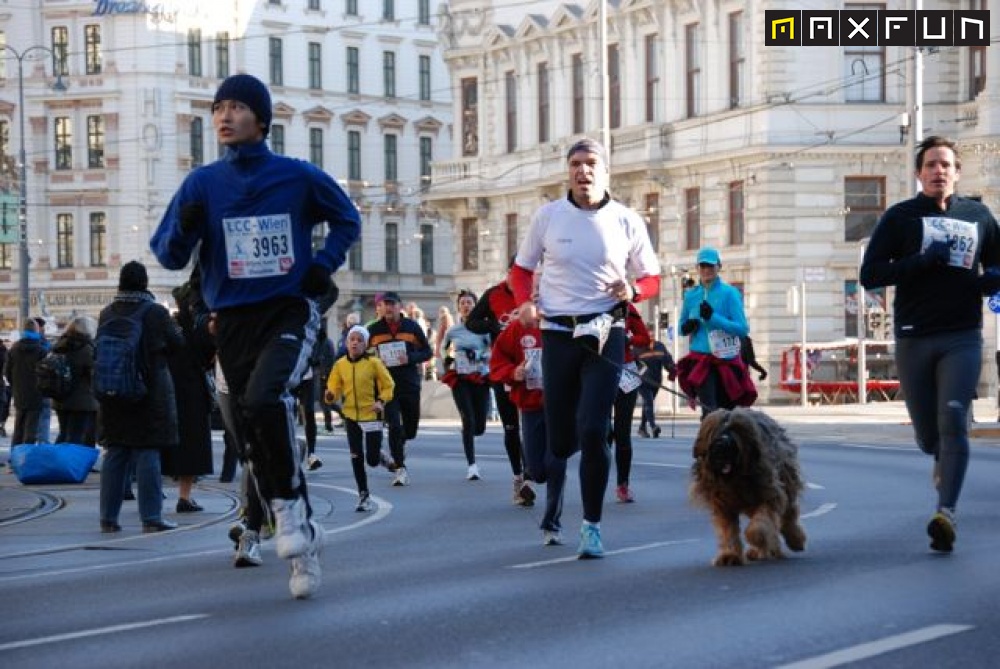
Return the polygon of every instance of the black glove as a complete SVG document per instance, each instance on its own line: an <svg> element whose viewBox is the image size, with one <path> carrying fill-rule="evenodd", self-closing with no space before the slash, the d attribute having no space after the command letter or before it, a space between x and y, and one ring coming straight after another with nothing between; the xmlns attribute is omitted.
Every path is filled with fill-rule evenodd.
<svg viewBox="0 0 1000 669"><path fill-rule="evenodd" d="M182 232L189 234L197 231L203 227L205 221L206 213L204 205L198 202L193 202L181 206L179 214L179 224Z"/></svg>
<svg viewBox="0 0 1000 669"><path fill-rule="evenodd" d="M759 374L759 381L763 382L767 377L768 376L768 372L766 370L762 370Z"/></svg>
<svg viewBox="0 0 1000 669"><path fill-rule="evenodd" d="M981 293L985 296L990 296L1000 291L1000 268L989 268L981 275L976 278L977 285Z"/></svg>
<svg viewBox="0 0 1000 669"><path fill-rule="evenodd" d="M312 263L307 269L302 279L301 288L304 294L308 297L318 297L325 294L330 290L332 282L329 269L318 263Z"/></svg>
<svg viewBox="0 0 1000 669"><path fill-rule="evenodd" d="M936 240L931 242L927 248L921 253L920 260L920 264L925 268L929 268L947 265L949 261L951 248L948 242L940 240Z"/></svg>
<svg viewBox="0 0 1000 669"><path fill-rule="evenodd" d="M697 319L689 319L682 323L681 329L681 333L684 337L692 334L699 328L700 324Z"/></svg>
<svg viewBox="0 0 1000 669"><path fill-rule="evenodd" d="M702 319L706 321L710 320L714 312L712 306L706 301L702 301L700 308L700 315Z"/></svg>

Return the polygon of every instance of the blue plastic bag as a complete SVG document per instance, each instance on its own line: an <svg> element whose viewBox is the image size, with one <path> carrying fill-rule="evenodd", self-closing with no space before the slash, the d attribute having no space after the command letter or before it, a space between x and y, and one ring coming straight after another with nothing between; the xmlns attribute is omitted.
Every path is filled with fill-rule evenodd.
<svg viewBox="0 0 1000 669"><path fill-rule="evenodd" d="M98 448L66 443L60 444L24 444L13 446L11 450L10 463L19 481L23 484L41 484L80 483L84 481L98 458Z"/></svg>

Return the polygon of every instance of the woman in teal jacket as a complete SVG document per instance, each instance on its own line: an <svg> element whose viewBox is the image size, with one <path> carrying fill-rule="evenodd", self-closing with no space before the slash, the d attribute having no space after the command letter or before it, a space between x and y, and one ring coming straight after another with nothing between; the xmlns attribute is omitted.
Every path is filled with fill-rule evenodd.
<svg viewBox="0 0 1000 669"><path fill-rule="evenodd" d="M697 255L699 283L685 292L680 316L681 334L690 337L689 345L690 353L677 365L681 386L689 396L696 397L701 405L703 417L715 409L750 405L756 398L756 393L740 355L740 338L750 334L740 293L736 288L724 282L719 276L721 259L717 249L704 246Z"/></svg>

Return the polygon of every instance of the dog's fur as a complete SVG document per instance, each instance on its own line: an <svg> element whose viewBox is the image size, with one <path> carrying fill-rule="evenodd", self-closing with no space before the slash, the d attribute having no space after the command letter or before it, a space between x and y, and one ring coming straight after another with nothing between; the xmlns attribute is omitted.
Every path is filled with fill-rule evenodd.
<svg viewBox="0 0 1000 669"><path fill-rule="evenodd" d="M780 425L764 413L749 409L738 408L733 410L718 409L704 418L694 444L690 497L693 502L710 510L720 549L712 562L716 566L741 565L748 561L783 558L780 536L791 551L803 551L806 541L806 535L799 521L800 499L804 486L797 455L797 448ZM749 546L744 555L740 534L740 514L750 518L745 534Z"/></svg>

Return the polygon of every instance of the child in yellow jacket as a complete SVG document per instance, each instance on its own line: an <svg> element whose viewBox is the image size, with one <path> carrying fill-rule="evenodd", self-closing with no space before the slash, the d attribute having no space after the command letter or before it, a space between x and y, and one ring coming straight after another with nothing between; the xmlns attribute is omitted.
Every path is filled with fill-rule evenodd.
<svg viewBox="0 0 1000 669"><path fill-rule="evenodd" d="M327 380L324 399L327 403L340 402L350 451L352 468L359 494L359 501L355 511L366 512L372 510L365 466L365 462L372 467L383 465L391 471L395 468L382 450L382 413L384 405L392 400L395 386L393 379L383 362L376 356L366 354L369 334L366 328L356 325L349 330L346 339L347 354L336 361Z"/></svg>

